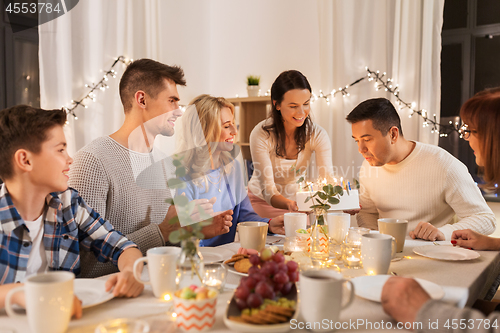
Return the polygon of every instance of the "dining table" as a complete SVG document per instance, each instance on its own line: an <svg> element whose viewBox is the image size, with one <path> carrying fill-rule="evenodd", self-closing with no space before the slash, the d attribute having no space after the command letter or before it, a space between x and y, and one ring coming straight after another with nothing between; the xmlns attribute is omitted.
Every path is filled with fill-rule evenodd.
<svg viewBox="0 0 500 333"><path fill-rule="evenodd" d="M403 252L396 255L390 266L389 271L398 276L424 279L439 285L444 291L443 301L462 307L472 305L477 298L482 298L487 295L499 274L500 251L478 251L479 257L472 260L438 260L425 257L414 253L412 249L423 246L450 246L450 241L431 242L406 238ZM135 298L114 298L106 302L84 309L82 318L70 320L68 333L94 333L98 324L117 318L126 318L141 319L149 323L151 332L180 332L175 325L175 314L173 310L173 302L155 298L150 286L146 285L142 294ZM381 303L355 296L351 304L340 313L338 332L351 331L390 331L379 325L383 322L387 325L389 321L394 329L397 323L384 312ZM209 332L232 332L225 324L223 320L228 304L242 276L228 271L225 287L218 296L216 308L216 322ZM4 310L0 310L0 333L30 333L27 318L9 318ZM335 269L341 272L346 280L366 275L363 269L349 269L340 264L326 269ZM238 241L213 248L225 253L236 253L240 246ZM266 243L278 245L283 244L284 237L268 235ZM292 327L294 332L309 332L297 325ZM98 281L106 280L108 276L94 279ZM303 320L299 312L298 323ZM304 306L314 307L316 304L308 304ZM147 269L144 269L143 275L147 275ZM344 296L349 292L345 291Z"/></svg>

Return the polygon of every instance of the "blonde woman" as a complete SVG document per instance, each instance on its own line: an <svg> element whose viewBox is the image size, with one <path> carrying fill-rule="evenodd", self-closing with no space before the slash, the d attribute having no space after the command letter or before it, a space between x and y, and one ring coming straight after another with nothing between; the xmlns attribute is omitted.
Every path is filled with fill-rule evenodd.
<svg viewBox="0 0 500 333"><path fill-rule="evenodd" d="M187 187L178 191L191 199L216 199L212 210L217 211L233 210L233 223L228 233L201 241L201 246L216 246L234 241L237 223L241 221L256 221L269 222L269 232L284 234L283 219L282 215L272 219L262 218L255 213L251 205L246 192L240 165L235 159L240 150L233 144L237 131L234 121L234 106L223 98L206 95L200 95L193 100L183 116L181 123L181 137L178 141L179 150L182 151L182 162L186 169L187 174L185 178Z"/></svg>

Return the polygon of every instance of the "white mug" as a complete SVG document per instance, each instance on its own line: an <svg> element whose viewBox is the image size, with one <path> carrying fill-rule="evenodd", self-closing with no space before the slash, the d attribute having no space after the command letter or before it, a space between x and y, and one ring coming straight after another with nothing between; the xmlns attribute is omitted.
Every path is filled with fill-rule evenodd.
<svg viewBox="0 0 500 333"><path fill-rule="evenodd" d="M264 249L267 237L268 228L268 224L264 222L241 222L237 224L238 231L241 247L248 249L254 249L260 251Z"/></svg>
<svg viewBox="0 0 500 333"><path fill-rule="evenodd" d="M11 297L17 292L24 291L25 295L26 309L27 316L30 328L35 333L62 333L66 331L71 317L74 296L73 285L75 277L73 273L64 271L54 271L32 276L27 278L24 285L13 289L8 292L6 296L5 306L7 314L11 317L24 317L24 315L16 314L12 308Z"/></svg>
<svg viewBox="0 0 500 333"><path fill-rule="evenodd" d="M318 332L323 331L331 331L335 329L334 324L338 321L341 310L344 309L350 305L354 296L354 286L351 281L344 280L342 274L331 270L325 269L319 270L313 269L301 272L299 280L300 298L300 308L301 314L305 321L310 323L317 322L321 323L320 327L313 328L312 331ZM349 299L342 305L343 287L346 284L350 284L350 290ZM322 325L327 322L329 325Z"/></svg>
<svg viewBox="0 0 500 333"><path fill-rule="evenodd" d="M329 236L332 240L336 241L337 244L341 244L345 239L349 230L350 226L350 214L344 213L327 213L327 221Z"/></svg>
<svg viewBox="0 0 500 333"><path fill-rule="evenodd" d="M381 218L377 220L378 222L378 228L380 233L390 235L394 237L396 241L397 247L396 252L402 252L404 248L405 239L407 234L408 220L391 218Z"/></svg>
<svg viewBox="0 0 500 333"><path fill-rule="evenodd" d="M307 214L303 213L286 213L285 212L284 217L285 237L294 237L295 235L295 231L298 229L306 229L307 227Z"/></svg>
<svg viewBox="0 0 500 333"><path fill-rule="evenodd" d="M169 298L165 300L171 300L176 289L176 281L177 271L176 262L181 252L181 248L172 246L163 246L149 249L146 254L146 257L140 258L135 261L133 269L134 277L138 282L151 285L156 298ZM149 281L143 281L136 267L142 262L146 262L149 274Z"/></svg>
<svg viewBox="0 0 500 333"><path fill-rule="evenodd" d="M395 253L396 247L396 242L393 236L382 234L366 234L362 235L361 248L361 259L365 273L369 275L384 275L388 273L391 259Z"/></svg>

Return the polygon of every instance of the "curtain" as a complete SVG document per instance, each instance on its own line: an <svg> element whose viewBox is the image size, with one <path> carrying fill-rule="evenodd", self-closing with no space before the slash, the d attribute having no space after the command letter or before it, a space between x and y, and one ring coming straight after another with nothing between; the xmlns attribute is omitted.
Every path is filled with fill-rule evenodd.
<svg viewBox="0 0 500 333"><path fill-rule="evenodd" d="M40 63L41 104L43 108L57 108L83 96L89 91L84 85L98 82L102 76L101 70L106 70L120 54L133 59L147 57L169 64L181 65L185 72L188 86L179 90L182 104L186 104L194 97L204 92L225 97L246 96L245 77L250 74L261 76L261 89L265 93L280 72L290 69L298 69L307 76L314 91L328 93L365 75L365 65L374 70L386 71L400 86L402 100L418 103L417 108L425 108L439 117L440 75L439 65L441 45L440 37L444 0L326 0L308 1L299 0L251 1L216 0L209 1L145 0L87 0L81 1L68 13L39 27L40 43L39 57ZM375 92L372 82L363 82L349 89L351 96L347 98L336 96L328 106L324 100L318 100L312 105L313 119L326 129L332 141L334 165L349 178L355 178L362 160L352 139L350 127L345 120L346 115L359 103L366 99L376 97L391 97L382 91ZM124 116L118 93L118 83L125 66L117 65L118 78L108 80L109 90L96 92L97 102L88 102L88 109L79 108L75 110L79 120L70 117L66 130L70 154L96 138L116 131L123 122ZM430 128L423 128L418 117L408 118L408 111L401 111L405 138L437 144L437 136L430 133Z"/></svg>
<svg viewBox="0 0 500 333"><path fill-rule="evenodd" d="M329 93L334 89L348 85L366 74L365 67L385 73L400 86L400 97L407 102L416 102L416 108L426 109L431 116L435 113L439 122L440 94L440 70L441 30L443 19L444 0L421 0L417 1L405 0L362 0L344 1L318 1L318 6L320 33L320 50L321 84L324 93ZM363 159L357 151L357 144L351 139L351 127L344 119L350 111L361 102L370 98L385 97L395 102L395 98L383 90L375 91L374 82L364 81L348 89L350 96L344 98L338 93L328 106L325 101L318 100L313 107L316 113L317 120L329 133L332 141L333 161L336 171L345 177L351 178L356 177ZM400 111L403 131L405 138L433 144L437 144L439 135L431 133L430 127L423 128L421 119L417 116L409 117L408 109Z"/></svg>

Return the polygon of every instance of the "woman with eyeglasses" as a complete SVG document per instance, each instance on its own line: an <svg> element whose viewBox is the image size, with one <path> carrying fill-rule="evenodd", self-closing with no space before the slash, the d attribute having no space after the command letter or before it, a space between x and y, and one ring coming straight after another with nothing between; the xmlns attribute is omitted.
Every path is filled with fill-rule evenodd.
<svg viewBox="0 0 500 333"><path fill-rule="evenodd" d="M500 128L500 87L480 92L467 101L461 108L460 115L464 123L467 124L466 129L462 131L464 139L468 141L476 157L476 162L482 171L482 176L487 183L481 187L488 191L498 193L497 185L500 181L500 136L498 132ZM434 332L444 330L443 324L449 319L459 322L484 320L486 318L483 313L469 308L461 309L439 301L431 300L430 297L414 279L394 277L388 280L384 286L382 293L382 304L385 312L400 322L434 322L439 319L440 327L433 330L424 324L424 329L419 332ZM470 230L459 230L452 233L452 243L459 246L476 250L500 250L500 238L489 237ZM498 324L500 320L500 309L497 303L484 301L474 304L486 314L494 310L487 319ZM476 325L473 332L500 332L500 327L492 325L487 330L485 325Z"/></svg>

